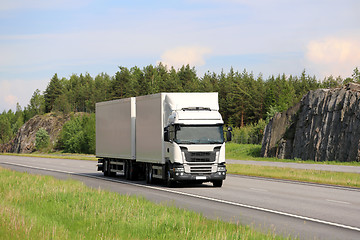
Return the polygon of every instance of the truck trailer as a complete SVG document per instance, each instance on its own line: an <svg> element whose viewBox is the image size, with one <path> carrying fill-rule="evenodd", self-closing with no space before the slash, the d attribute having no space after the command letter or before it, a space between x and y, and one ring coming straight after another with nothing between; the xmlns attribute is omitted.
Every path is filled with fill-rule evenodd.
<svg viewBox="0 0 360 240"><path fill-rule="evenodd" d="M114 176L118 173L131 180L146 179L147 183L151 183L156 179L164 180L167 186L171 187L180 182L212 182L215 187L221 187L226 177L224 133L223 132L223 121L219 110L217 93L160 93L151 95L109 101L96 104L96 155L98 159L98 171L102 171L105 176Z"/></svg>

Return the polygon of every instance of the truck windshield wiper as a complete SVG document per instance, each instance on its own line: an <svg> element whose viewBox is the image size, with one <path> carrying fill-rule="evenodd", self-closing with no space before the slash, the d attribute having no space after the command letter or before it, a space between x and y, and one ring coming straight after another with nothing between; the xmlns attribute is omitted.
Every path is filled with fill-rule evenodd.
<svg viewBox="0 0 360 240"><path fill-rule="evenodd" d="M212 144L221 144L224 142L220 141L210 141L207 143Z"/></svg>
<svg viewBox="0 0 360 240"><path fill-rule="evenodd" d="M197 140L196 141L184 140L180 140L182 141L178 141L178 143L183 144L195 144L201 142Z"/></svg>

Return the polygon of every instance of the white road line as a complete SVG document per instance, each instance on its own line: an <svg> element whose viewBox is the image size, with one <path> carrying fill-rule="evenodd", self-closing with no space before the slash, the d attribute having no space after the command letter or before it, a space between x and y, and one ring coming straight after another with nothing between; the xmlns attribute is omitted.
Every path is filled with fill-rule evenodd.
<svg viewBox="0 0 360 240"><path fill-rule="evenodd" d="M260 207L253 206L229 201L203 196L189 193L181 192L175 190L160 188L160 187L144 185L139 184L115 179L101 177L85 174L59 170L53 169L43 168L25 165L12 163L8 162L2 162L5 164L31 168L34 169L56 172L88 177L93 178L130 185L140 187L166 192L172 193L180 195L187 196L200 199L212 201L245 208L261 211L294 218L323 224L356 231L360 232L360 228L346 225L327 221L309 217L273 210Z"/></svg>
<svg viewBox="0 0 360 240"><path fill-rule="evenodd" d="M255 188L248 188L255 191L263 192L267 192L269 191L265 189Z"/></svg>
<svg viewBox="0 0 360 240"><path fill-rule="evenodd" d="M343 201L334 200L330 199L326 199L326 201L335 203L344 204L350 205L351 203Z"/></svg>

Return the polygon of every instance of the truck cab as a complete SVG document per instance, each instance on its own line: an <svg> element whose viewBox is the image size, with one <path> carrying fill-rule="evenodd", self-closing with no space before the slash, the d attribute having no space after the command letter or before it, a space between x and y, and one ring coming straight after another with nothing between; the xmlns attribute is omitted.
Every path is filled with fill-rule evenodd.
<svg viewBox="0 0 360 240"><path fill-rule="evenodd" d="M223 121L220 114L217 110L213 110L203 107L193 107L191 108L184 108L172 112L168 119L168 125L164 130L164 138L166 151L165 156L170 165L169 178L174 181L195 181L202 182L211 181L217 187L221 187L223 181L226 177L225 156L225 148L223 128Z"/></svg>

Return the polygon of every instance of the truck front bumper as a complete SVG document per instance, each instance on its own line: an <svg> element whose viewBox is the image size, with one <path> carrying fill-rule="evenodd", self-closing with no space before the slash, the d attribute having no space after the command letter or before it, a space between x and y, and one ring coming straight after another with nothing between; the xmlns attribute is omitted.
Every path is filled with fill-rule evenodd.
<svg viewBox="0 0 360 240"><path fill-rule="evenodd" d="M225 180L226 178L226 171L221 171L209 174L194 174L181 172L177 172L171 171L170 175L171 175L172 180L177 181L198 181L205 182L221 180Z"/></svg>

